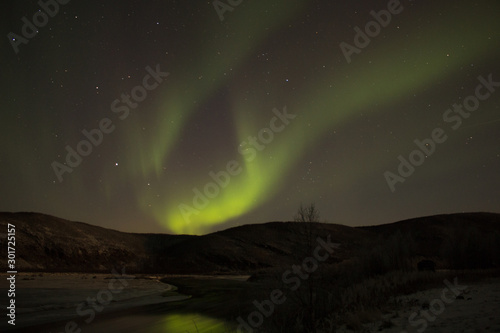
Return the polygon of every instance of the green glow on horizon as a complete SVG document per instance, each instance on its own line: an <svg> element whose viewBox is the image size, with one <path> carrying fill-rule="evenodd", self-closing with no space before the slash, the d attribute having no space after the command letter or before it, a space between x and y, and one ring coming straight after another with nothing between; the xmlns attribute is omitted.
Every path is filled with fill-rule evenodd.
<svg viewBox="0 0 500 333"><path fill-rule="evenodd" d="M292 158L294 148L289 146L280 137L281 133L276 133L274 140L267 145L261 152L255 151L255 158L251 160L239 155L237 162L242 169L241 173L230 177L230 181L226 188L220 188L220 192L215 198L209 199L209 203L205 208L197 210L196 214L189 214L189 222L183 216L178 205L167 206L157 217L167 216L168 227L176 233L197 233L205 230L209 227L242 215L272 197L280 187L283 179L280 175L283 171L283 167L274 161L286 161ZM240 143L248 141L248 135L257 135L258 132L252 133L248 131L247 126L243 125L239 131ZM207 175L204 182L197 184L196 188L203 193L206 184L214 181ZM195 194L192 190L184 203L195 209L193 198ZM245 125L245 120L239 122ZM265 155L273 157L267 159ZM275 116L271 112L270 117ZM215 173L222 170L214 170Z"/></svg>

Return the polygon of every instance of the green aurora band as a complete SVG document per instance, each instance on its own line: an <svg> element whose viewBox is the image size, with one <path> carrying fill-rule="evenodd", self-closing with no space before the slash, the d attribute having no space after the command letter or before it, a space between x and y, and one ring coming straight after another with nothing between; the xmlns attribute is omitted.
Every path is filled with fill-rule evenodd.
<svg viewBox="0 0 500 333"><path fill-rule="evenodd" d="M288 113L298 115L282 133L275 133L275 138L250 162L235 150L234 155L216 163L216 167L206 171L204 176L181 180L183 188L174 195L166 193L162 200L155 200L146 192L142 193L139 200L142 208L149 212L148 203L155 201L153 216L168 229L176 233L201 233L212 227L248 213L274 196L286 180L290 170L294 167L303 154L334 126L341 126L354 121L361 110L369 110L374 105L387 107L415 92L449 76L486 53L495 51L496 47L488 38L489 31L481 31L481 26L500 28L499 21L485 22L485 18L494 19L487 13L478 16L477 22L471 22L467 14L458 11L447 16L434 26L430 26L418 44L409 38L404 42L392 43L379 37L373 38L369 46L358 55L354 55L351 65L345 64L333 77L315 78L314 82L333 82L334 89L324 84L309 84L301 96L289 96ZM131 152L141 157L140 170L145 177L155 170L157 176L176 140L181 133L183 124L188 120L180 114L194 112L195 108L191 106L193 97L187 95L179 99L172 98L164 105L166 117L151 145L144 141ZM230 160L236 160L243 169L241 173L232 177L228 185L202 209L190 215L189 221L184 218L179 208L180 203L193 206L194 188L203 189L204 185L211 181L208 171L220 172ZM247 141L249 136L256 136L261 129L267 127L272 116L269 109L269 117L256 120L250 116L263 107L256 102L246 101L236 91L232 97L236 132L238 140L235 145ZM204 100L224 78L219 75L228 66L224 61L208 57L208 61L215 65L209 75L215 78L216 84L209 84L191 88L199 93L197 98ZM254 33L260 37L253 40L251 45L225 46L218 45L216 49L224 49L223 54L237 54L242 61L264 36L265 31L258 28ZM362 170L351 171L346 167L344 171L350 175L337 184L340 191L357 179L363 177ZM376 158L377 152L371 152L373 164L383 164L387 162ZM270 19L281 17L280 24L287 21L282 15ZM214 49L208 46L209 54L213 54ZM286 17L292 16L297 11L291 11ZM135 141L140 134L131 135ZM443 38L443 36L461 36L453 38ZM237 29L249 29L243 25ZM469 21L467 27L461 23ZM405 59L404 63L394 59ZM395 29L391 24L387 29ZM468 29L472 25L479 28ZM149 151L143 147L153 147ZM275 28L280 27L275 21Z"/></svg>

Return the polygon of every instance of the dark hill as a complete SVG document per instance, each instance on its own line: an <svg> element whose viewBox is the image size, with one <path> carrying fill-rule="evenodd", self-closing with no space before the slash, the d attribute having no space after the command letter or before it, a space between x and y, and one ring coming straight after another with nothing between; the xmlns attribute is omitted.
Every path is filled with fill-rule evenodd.
<svg viewBox="0 0 500 333"><path fill-rule="evenodd" d="M156 265L157 255L162 249L194 236L158 234L140 234L126 233L78 222L74 222L44 214L34 213L0 213L0 222L1 230L6 232L8 223L14 224L16 228L16 266L19 271L63 271L86 272L109 272L114 268L126 267L131 271L149 270ZM0 251L3 258L7 257L5 241L6 234L2 234L2 245ZM7 264L2 260L3 265Z"/></svg>
<svg viewBox="0 0 500 333"><path fill-rule="evenodd" d="M126 233L36 213L0 213L0 227L6 232L8 222L16 225L16 263L18 271L62 271L85 272L109 272L114 268L120 270L125 266L127 272L144 272L198 274L220 274L249 273L264 269L301 263L304 258L311 255L311 250L306 245L306 235L310 232L315 240L318 236L326 240L329 234L332 242L339 243L340 247L330 259L328 263L347 262L354 258L367 258L376 253L378 261L402 251L409 257L416 256L436 259L441 265L468 266L479 268L498 265L500 254L500 214L480 213L451 214L417 218L384 225L355 228L336 224L320 223L274 222L241 226L202 236ZM5 234L2 234L0 255L6 258ZM317 244L314 239L313 248Z"/></svg>
<svg viewBox="0 0 500 333"><path fill-rule="evenodd" d="M306 224L294 222L272 222L263 224L245 225L195 238L188 239L169 248L165 256L171 260L172 264L176 262L175 258L186 258L176 263L176 267L182 271L198 269L197 273L210 272L250 272L260 269L300 263L307 256L312 255L305 245L306 229ZM326 241L329 234L332 242L340 243L341 247L336 252L332 260L339 261L350 257L359 250L360 243L370 237L371 233L363 230L336 224L312 223L312 229L314 238L320 237ZM313 249L318 245L315 240Z"/></svg>
<svg viewBox="0 0 500 333"><path fill-rule="evenodd" d="M414 244L414 251L417 256L431 258L441 261L447 266L458 269L467 268L477 268L500 267L500 214L488 213L456 213L414 218L393 223L374 226L361 227L361 229L378 234L378 239L388 239L397 235L403 235Z"/></svg>

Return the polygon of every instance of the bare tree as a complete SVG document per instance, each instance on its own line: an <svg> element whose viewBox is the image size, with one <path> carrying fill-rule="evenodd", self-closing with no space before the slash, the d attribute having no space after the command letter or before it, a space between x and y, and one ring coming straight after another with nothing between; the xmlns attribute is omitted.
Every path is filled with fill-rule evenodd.
<svg viewBox="0 0 500 333"><path fill-rule="evenodd" d="M315 234L313 223L319 222L320 217L319 212L316 208L314 203L312 203L307 206L301 204L295 216L294 221L305 223L305 245L304 243L305 250L303 255L307 256L311 256L313 252ZM306 282L307 289L305 293L304 298L300 298L305 311L304 322L305 329L309 332L314 332L316 319L315 308L315 291L314 278L313 276L309 276Z"/></svg>
<svg viewBox="0 0 500 333"><path fill-rule="evenodd" d="M309 204L311 205L305 207L301 204L295 216L294 221L299 222L319 222L320 216L318 211L316 208L314 203Z"/></svg>

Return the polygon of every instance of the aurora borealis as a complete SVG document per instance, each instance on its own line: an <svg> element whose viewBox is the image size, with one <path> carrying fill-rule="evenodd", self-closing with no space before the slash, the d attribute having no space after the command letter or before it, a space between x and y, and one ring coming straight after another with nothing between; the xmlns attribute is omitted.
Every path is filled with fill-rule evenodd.
<svg viewBox="0 0 500 333"><path fill-rule="evenodd" d="M324 221L355 226L385 223L418 216L469 211L500 212L500 155L499 116L500 88L493 92L454 130L443 119L444 112L474 93L480 76L500 82L500 3L494 0L417 2L408 0L394 1L218 1L232 8L219 14L211 1L86 1L59 1L44 25L23 44L12 40L11 32L22 37L24 24L43 8L38 2L3 1L2 81L0 211L35 211L125 231L201 234L242 224L290 220L301 203L315 202ZM416 148L414 140L425 140L438 126L446 130L447 139L392 192L383 173L397 172L399 154L406 158ZM99 144L79 145L89 153L73 166L67 164L68 146L78 154L78 144L91 136ZM381 25L376 18L392 8L395 12ZM341 46L348 44L358 49L347 58ZM57 176L53 163L73 170ZM102 138L94 130L102 127Z"/></svg>

